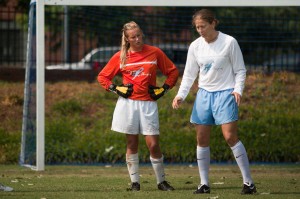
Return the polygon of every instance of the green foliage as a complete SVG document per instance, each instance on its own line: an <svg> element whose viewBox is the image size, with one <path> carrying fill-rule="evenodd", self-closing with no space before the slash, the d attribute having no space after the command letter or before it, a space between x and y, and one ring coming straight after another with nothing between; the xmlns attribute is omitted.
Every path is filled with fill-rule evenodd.
<svg viewBox="0 0 300 199"><path fill-rule="evenodd" d="M103 90L92 90L84 89L80 94L77 90L75 95L57 100L51 105L46 113L46 125L45 134L46 164L67 163L103 163L112 164L125 161L126 145L125 135L111 131L111 122L114 109L118 96L113 93ZM246 148L251 162L300 162L300 136L299 132L300 126L300 96L299 91L300 75L296 74L276 73L268 77L258 74L248 76L241 106L239 108L239 136ZM188 163L196 162L196 135L194 127L189 122L194 101L197 90L196 86L192 87L190 93L179 110L172 109L171 104L179 88L180 80L177 85L158 101L160 124L160 145L166 161L172 163L177 163L181 162ZM0 162L7 163L17 162L20 149L20 132L15 133L0 129ZM216 162L235 162L230 149L223 137L219 125L212 128L210 147L211 147L211 161ZM140 162L149 162L149 153L143 136L140 136L139 151ZM157 81L159 86L163 84L165 78L159 77Z"/></svg>
<svg viewBox="0 0 300 199"><path fill-rule="evenodd" d="M300 128L300 119L299 111L296 111L298 105L295 103L289 103L288 95L282 91L287 83L281 80L282 76L274 73L272 84L268 87L264 86L267 82L260 83L255 86L253 92L250 92L248 98L256 98L256 104L248 104L244 103L240 108L239 136L248 150L250 161L278 162L294 162L299 161L299 147L295 147L299 141L299 136L295 136L295 132ZM96 100L92 100L93 96L84 96L90 100L102 103L106 103L107 109L98 115L99 119L92 126L93 121L89 121L91 125L89 130L85 129L84 125L84 121L80 116L69 118L69 124L63 122L57 123L69 126L78 126L68 129L73 129L73 141L68 140L64 145L72 155L68 157L70 162L87 163L103 162L108 163L123 162L125 157L125 135L109 131L116 98L113 93L105 92L100 95L93 95ZM172 110L171 103L178 89L178 84L174 89L170 90L164 97L158 100L160 123L160 144L167 162L195 162L196 152L196 137L194 127L189 123L189 119L197 89L192 89L180 110ZM223 138L220 127L213 127L211 139L211 161L222 162L226 161L235 162L230 149ZM141 162L149 162L149 153L143 137L141 135L139 153ZM70 113L74 113L77 108L56 108L59 107L69 107L72 102L55 104L55 110L63 110L68 109ZM164 80L163 78L158 78L158 85L162 85ZM47 154L52 155L55 153L51 150ZM71 107L81 107L72 105ZM56 162L60 162L59 157ZM55 122L51 125L57 125Z"/></svg>
<svg viewBox="0 0 300 199"><path fill-rule="evenodd" d="M59 114L64 115L70 114L70 115L74 114L79 113L83 110L82 109L81 103L74 99L69 99L71 100L67 100L59 102L55 104L54 103L53 110L54 112L58 112Z"/></svg>
<svg viewBox="0 0 300 199"><path fill-rule="evenodd" d="M0 164L6 163L4 164L10 164L18 162L19 152L20 147L19 146L21 141L18 133L9 133L4 130L1 127L0 129Z"/></svg>

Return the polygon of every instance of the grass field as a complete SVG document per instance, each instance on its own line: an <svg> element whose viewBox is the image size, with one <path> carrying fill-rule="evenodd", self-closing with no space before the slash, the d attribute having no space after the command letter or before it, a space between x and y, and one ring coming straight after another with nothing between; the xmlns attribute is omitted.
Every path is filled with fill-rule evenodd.
<svg viewBox="0 0 300 199"><path fill-rule="evenodd" d="M141 181L141 192L127 192L126 189L130 183L126 165L120 165L111 167L101 166L46 166L45 171L40 172L16 165L11 166L7 165L0 165L1 182L6 185L14 188L14 192L0 192L0 199L21 199L25 198L36 199L54 199L62 198L66 199L85 198L107 198L111 199L118 198L161 198L165 199L196 198L220 199L249 198L285 198L300 198L300 169L299 165L251 165L252 174L257 186L258 194L254 195L240 195L242 179L239 171L237 165L212 165L210 174L211 190L211 194L199 195L194 195L193 192L199 183L198 170L197 165L166 165L165 171L167 176L167 180L173 185L176 190L172 192L164 192L157 190L155 178L151 165L145 165L140 167Z"/></svg>

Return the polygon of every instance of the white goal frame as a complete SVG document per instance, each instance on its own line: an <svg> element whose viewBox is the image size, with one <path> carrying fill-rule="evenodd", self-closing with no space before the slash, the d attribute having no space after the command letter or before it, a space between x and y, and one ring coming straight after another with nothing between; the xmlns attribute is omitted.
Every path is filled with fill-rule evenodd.
<svg viewBox="0 0 300 199"><path fill-rule="evenodd" d="M40 171L45 170L45 28L45 5L60 6L64 5L93 6L153 6L178 7L182 6L189 7L251 7L290 6L300 6L300 0L208 0L176 0L178 1L171 0L36 0L36 33L37 37L36 44L37 42L36 51L37 55L36 64L37 68L36 75L36 83L37 87L36 100L37 101L36 108L36 116L37 120L36 127L36 166L35 170Z"/></svg>

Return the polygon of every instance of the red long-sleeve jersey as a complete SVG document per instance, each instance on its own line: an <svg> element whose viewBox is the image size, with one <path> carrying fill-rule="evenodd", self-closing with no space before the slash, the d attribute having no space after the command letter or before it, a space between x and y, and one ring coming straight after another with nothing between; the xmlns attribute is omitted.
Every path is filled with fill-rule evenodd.
<svg viewBox="0 0 300 199"><path fill-rule="evenodd" d="M179 74L178 70L171 60L167 57L163 51L156 47L144 44L142 50L138 52L133 52L127 53L127 58L126 62L125 67L121 68L120 65L120 51L113 55L107 64L99 74L97 79L101 86L107 90L112 83L112 79L119 73L123 76L122 77L123 84L133 83L133 94L128 98L135 100L142 100L153 101L150 96L148 92L148 86L151 85L156 86L156 82L157 68L166 76L165 84L169 85L171 89L176 84Z"/></svg>

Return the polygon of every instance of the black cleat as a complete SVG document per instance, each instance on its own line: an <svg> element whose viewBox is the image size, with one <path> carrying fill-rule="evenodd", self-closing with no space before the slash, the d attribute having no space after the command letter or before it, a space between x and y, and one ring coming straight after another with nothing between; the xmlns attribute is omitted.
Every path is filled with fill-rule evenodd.
<svg viewBox="0 0 300 199"><path fill-rule="evenodd" d="M133 182L135 183L132 183L130 188L127 188L127 191L140 191L140 184L137 182Z"/></svg>
<svg viewBox="0 0 300 199"><path fill-rule="evenodd" d="M208 193L206 194L210 193L210 187L204 184L203 185L199 185L196 191L192 192L195 194L201 194Z"/></svg>
<svg viewBox="0 0 300 199"><path fill-rule="evenodd" d="M171 191L176 190L166 181L164 181L158 184L158 189L164 191Z"/></svg>
<svg viewBox="0 0 300 199"><path fill-rule="evenodd" d="M243 186L243 188L241 192L241 194L255 194L257 192L256 189L255 185L254 184L250 184L250 185L245 183Z"/></svg>

